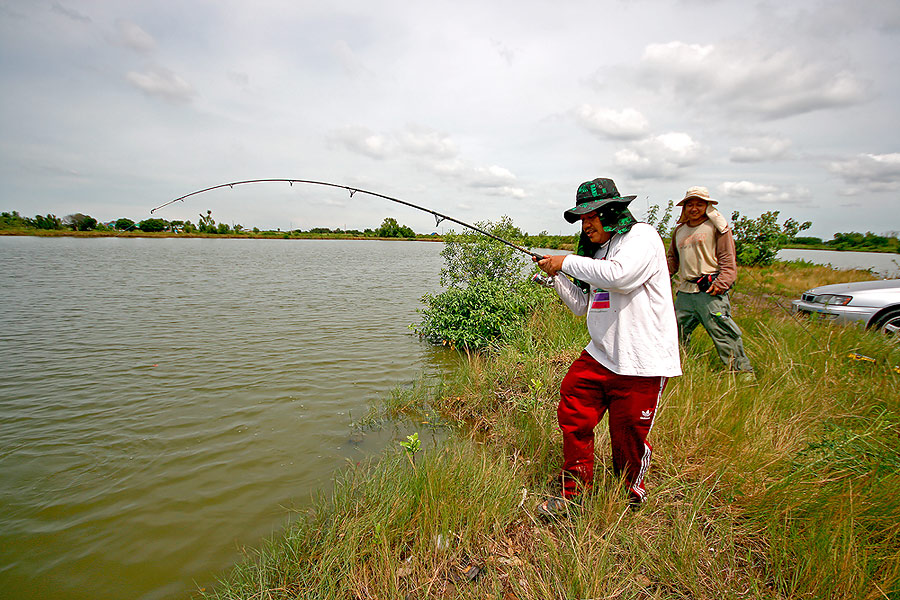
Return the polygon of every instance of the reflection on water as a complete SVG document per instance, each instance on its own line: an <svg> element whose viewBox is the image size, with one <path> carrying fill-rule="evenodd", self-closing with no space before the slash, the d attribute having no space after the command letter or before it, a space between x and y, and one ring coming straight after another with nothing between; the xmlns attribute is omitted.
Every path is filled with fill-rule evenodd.
<svg viewBox="0 0 900 600"><path fill-rule="evenodd" d="M18 238L0 238L0 288L4 297L0 329L0 480L0 595L12 598L181 598L198 584L207 584L240 557L240 549L281 528L290 507L302 507L314 492L327 487L334 469L378 451L395 432L377 432L349 443L350 421L393 387L440 368L447 355L412 336L407 325L416 321L420 296L438 290L441 245L433 243L269 240Z"/></svg>

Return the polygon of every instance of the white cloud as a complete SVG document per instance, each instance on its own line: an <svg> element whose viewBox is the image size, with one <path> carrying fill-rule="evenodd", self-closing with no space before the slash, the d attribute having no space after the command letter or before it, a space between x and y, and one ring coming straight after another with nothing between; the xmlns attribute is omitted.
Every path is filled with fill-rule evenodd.
<svg viewBox="0 0 900 600"><path fill-rule="evenodd" d="M649 127L649 122L640 112L632 108L628 108L618 111L610 109L592 107L586 103L574 110L576 122L592 133L605 137L622 140L629 140L638 139L647 134Z"/></svg>
<svg viewBox="0 0 900 600"><path fill-rule="evenodd" d="M485 167L478 167L464 168L456 174L463 185L494 196L522 198L527 195L524 189L515 185L517 178L509 169L495 165Z"/></svg>
<svg viewBox="0 0 900 600"><path fill-rule="evenodd" d="M641 61L640 74L645 86L668 90L687 104L704 109L719 108L767 119L781 118L828 108L851 106L867 99L867 86L856 74L844 66L828 62L823 57L802 55L798 49L781 47L772 50L743 43L712 45L689 44L676 41L665 44L647 45Z"/></svg>
<svg viewBox="0 0 900 600"><path fill-rule="evenodd" d="M803 186L792 186L784 189L771 185L759 184L748 181L740 181L738 182L725 182L718 187L724 195L740 198L750 199L765 204L807 204L811 197L811 192Z"/></svg>
<svg viewBox="0 0 900 600"><path fill-rule="evenodd" d="M393 154L393 143L389 136L373 132L364 127L356 126L346 126L332 133L331 138L349 151L380 160L386 159Z"/></svg>
<svg viewBox="0 0 900 600"><path fill-rule="evenodd" d="M116 24L117 36L115 40L116 43L132 49L142 53L151 53L156 47L156 41L152 36L136 24L125 19L117 19Z"/></svg>
<svg viewBox="0 0 900 600"><path fill-rule="evenodd" d="M444 165L442 168L446 169L448 162L458 154L456 146L448 135L420 126L410 125L401 131L379 133L362 126L347 126L333 132L331 138L347 149L371 158L384 159L404 155Z"/></svg>
<svg viewBox="0 0 900 600"><path fill-rule="evenodd" d="M758 196L764 194L774 193L777 189L773 186L753 183L748 181L742 181L738 182L725 182L719 187L726 195L741 196Z"/></svg>
<svg viewBox="0 0 900 600"><path fill-rule="evenodd" d="M360 126L347 126L330 134L332 141L352 152L379 160L412 160L436 175L467 188L472 188L491 195L522 198L526 195L525 190L515 185L517 178L509 169L497 165L483 166L474 166L459 157L459 151L450 136L421 126L410 125L399 132L377 133Z"/></svg>
<svg viewBox="0 0 900 600"><path fill-rule="evenodd" d="M469 177L469 185L476 187L501 187L515 181L516 177L508 169L494 165L495 166L473 168Z"/></svg>
<svg viewBox="0 0 900 600"><path fill-rule="evenodd" d="M162 67L152 67L142 73L132 71L127 73L126 78L129 82L147 95L159 97L172 103L186 103L191 101L195 93L189 83L179 76L169 70Z"/></svg>
<svg viewBox="0 0 900 600"><path fill-rule="evenodd" d="M785 157L792 145L790 140L776 137L765 136L749 140L746 145L735 146L730 149L730 160L733 162L744 163L748 163L768 161L779 159Z"/></svg>
<svg viewBox="0 0 900 600"><path fill-rule="evenodd" d="M456 156L458 152L456 146L448 135L421 127L411 125L397 135L399 145L403 151L419 156L426 156L441 159L447 159Z"/></svg>
<svg viewBox="0 0 900 600"><path fill-rule="evenodd" d="M886 191L900 189L900 153L891 153L887 154L862 154L847 160L831 162L828 166L829 171L841 177L852 186L858 186L865 190L876 191Z"/></svg>
<svg viewBox="0 0 900 600"><path fill-rule="evenodd" d="M616 152L614 158L615 165L638 179L645 179L674 176L683 168L697 163L703 153L701 145L692 139L690 135L680 132L670 132L633 143L630 147Z"/></svg>

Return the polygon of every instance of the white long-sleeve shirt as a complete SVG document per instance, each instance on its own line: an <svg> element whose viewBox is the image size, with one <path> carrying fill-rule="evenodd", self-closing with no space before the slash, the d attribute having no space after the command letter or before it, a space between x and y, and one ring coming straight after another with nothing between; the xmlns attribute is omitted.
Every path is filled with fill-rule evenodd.
<svg viewBox="0 0 900 600"><path fill-rule="evenodd" d="M585 349L598 362L615 373L625 375L674 377L681 375L676 323L667 262L662 241L654 228L644 223L636 223L627 234L616 234L591 258L568 254L563 263L563 272L591 284L591 294L586 294L565 276L553 277L554 286L564 303L577 315L587 314L587 325L592 340Z"/></svg>

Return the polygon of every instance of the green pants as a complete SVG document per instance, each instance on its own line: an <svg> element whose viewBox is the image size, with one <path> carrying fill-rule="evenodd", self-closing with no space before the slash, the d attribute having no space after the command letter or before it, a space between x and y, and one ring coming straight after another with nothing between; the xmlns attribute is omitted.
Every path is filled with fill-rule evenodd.
<svg viewBox="0 0 900 600"><path fill-rule="evenodd" d="M715 296L705 293L692 293L678 292L674 303L680 342L684 345L688 344L692 333L698 324L702 324L709 334L712 340L719 357L730 371L753 371L752 366L744 351L740 329L731 317L731 307L727 293Z"/></svg>

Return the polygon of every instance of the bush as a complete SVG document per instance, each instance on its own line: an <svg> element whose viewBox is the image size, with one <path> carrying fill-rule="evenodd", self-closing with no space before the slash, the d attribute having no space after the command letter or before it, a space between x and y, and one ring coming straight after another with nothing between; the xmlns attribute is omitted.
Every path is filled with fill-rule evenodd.
<svg viewBox="0 0 900 600"><path fill-rule="evenodd" d="M524 323L541 297L540 288L529 283L525 277L526 266L530 264L512 248L478 232L455 233L451 231L445 238L445 246L441 253L445 260L445 266L441 271L441 284L449 288L440 294L423 296L422 301L427 307L419 311L423 318L414 330L428 341L471 349L482 349L506 338ZM478 223L479 228L504 239L520 241L523 235L505 215L498 224Z"/></svg>
<svg viewBox="0 0 900 600"><path fill-rule="evenodd" d="M521 281L512 286L504 282L497 281L479 280L464 288L451 288L436 296L426 295L422 300L428 307L421 311L423 318L416 331L428 341L438 344L445 344L470 349L480 349L490 346L498 341L508 339L534 309L538 287Z"/></svg>
<svg viewBox="0 0 900 600"><path fill-rule="evenodd" d="M674 206L674 202L669 200L663 214L659 216L660 205L656 204L652 205L649 209L646 217L645 222L655 227L660 237L666 240L670 239L674 227L670 225L673 214Z"/></svg>
<svg viewBox="0 0 900 600"><path fill-rule="evenodd" d="M756 220L741 216L736 210L732 215L732 226L738 264L749 266L754 265L765 266L774 262L777 253L784 245L792 240L799 232L810 228L813 224L809 221L802 224L791 218L787 219L780 227L777 222L779 211L770 211L763 214Z"/></svg>
<svg viewBox="0 0 900 600"><path fill-rule="evenodd" d="M444 236L445 244L441 254L445 261L445 266L441 271L441 284L450 287L464 287L477 280L502 281L510 282L521 279L524 267L528 264L521 254L513 248L477 232L468 230L460 234L451 231ZM476 223L477 227L500 238L516 243L522 243L525 236L512 223L510 217L504 216L495 224L490 222Z"/></svg>

